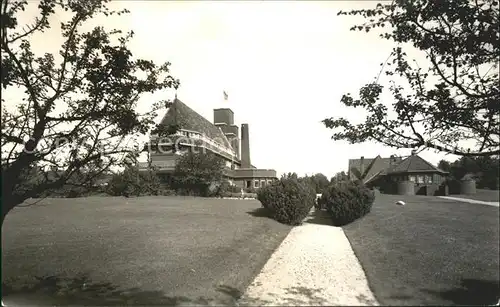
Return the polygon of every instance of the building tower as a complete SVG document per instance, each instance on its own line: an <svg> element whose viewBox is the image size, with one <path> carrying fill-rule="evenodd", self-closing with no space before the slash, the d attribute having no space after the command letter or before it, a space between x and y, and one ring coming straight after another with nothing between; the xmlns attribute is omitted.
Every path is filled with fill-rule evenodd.
<svg viewBox="0 0 500 307"><path fill-rule="evenodd" d="M245 123L241 125L241 167L244 168L251 168L249 138L249 127L247 123Z"/></svg>
<svg viewBox="0 0 500 307"><path fill-rule="evenodd" d="M240 143L238 126L234 124L234 114L232 110L228 108L219 108L214 110L214 125L221 129L224 134L227 138L232 146L235 152L238 159L240 158L240 152L239 143Z"/></svg>

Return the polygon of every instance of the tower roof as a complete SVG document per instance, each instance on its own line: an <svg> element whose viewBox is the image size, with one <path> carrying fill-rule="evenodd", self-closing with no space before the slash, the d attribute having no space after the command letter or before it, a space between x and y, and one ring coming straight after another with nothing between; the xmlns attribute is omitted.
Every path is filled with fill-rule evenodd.
<svg viewBox="0 0 500 307"><path fill-rule="evenodd" d="M172 104L162 119L160 124L167 125L178 125L182 129L190 130L205 134L209 138L215 140L219 140L225 147L232 148L230 143L222 131L208 120L189 107L179 99L175 98Z"/></svg>

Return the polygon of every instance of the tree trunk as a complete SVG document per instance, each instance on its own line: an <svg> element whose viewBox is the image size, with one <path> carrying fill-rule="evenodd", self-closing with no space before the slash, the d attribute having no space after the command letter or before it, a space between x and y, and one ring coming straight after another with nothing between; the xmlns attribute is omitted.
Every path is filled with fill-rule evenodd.
<svg viewBox="0 0 500 307"><path fill-rule="evenodd" d="M16 206L23 202L19 202L15 201L14 197L11 196L13 195L5 195L3 192L1 205L2 207L2 215L1 226L3 226L3 224L8 213Z"/></svg>
<svg viewBox="0 0 500 307"><path fill-rule="evenodd" d="M11 210L17 205L13 205L6 200L6 198L3 198L2 201L2 227L3 225L4 220L5 222L5 218L10 211Z"/></svg>

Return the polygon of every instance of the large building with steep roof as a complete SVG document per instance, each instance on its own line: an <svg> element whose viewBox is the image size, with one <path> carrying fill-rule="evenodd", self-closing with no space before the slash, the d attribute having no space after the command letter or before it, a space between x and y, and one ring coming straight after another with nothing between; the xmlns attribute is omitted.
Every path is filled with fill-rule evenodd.
<svg viewBox="0 0 500 307"><path fill-rule="evenodd" d="M226 165L225 174L228 181L237 186L248 189L257 189L266 185L276 179L276 171L271 169L259 169L252 165L250 158L249 127L248 123L242 123L240 132L239 126L234 123L234 112L228 108L222 108L214 109L214 119L213 123L192 109L176 97L161 121L161 125L165 127L175 127L176 132L164 137L152 134L149 143L149 156L150 162L141 163L140 168L146 168L149 163L157 168L160 173L168 174L174 171L176 162L182 154L191 151L208 151L217 155L225 161Z"/></svg>

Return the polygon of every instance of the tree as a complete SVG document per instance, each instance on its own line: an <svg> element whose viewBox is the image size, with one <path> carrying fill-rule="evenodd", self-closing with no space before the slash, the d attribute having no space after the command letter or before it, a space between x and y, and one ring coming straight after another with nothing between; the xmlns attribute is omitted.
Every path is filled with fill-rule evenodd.
<svg viewBox="0 0 500 307"><path fill-rule="evenodd" d="M157 195L161 192L162 188L159 176L157 174L155 168L150 168L146 171L140 171L138 167L134 165L127 166L122 172L114 174L108 184L107 189L108 194L115 196L123 196L127 197L131 196L152 195Z"/></svg>
<svg viewBox="0 0 500 307"><path fill-rule="evenodd" d="M311 178L313 182L315 187L316 193L322 193L329 185L329 181L327 177L324 174L320 173L316 173L318 174L314 174Z"/></svg>
<svg viewBox="0 0 500 307"><path fill-rule="evenodd" d="M282 174L281 178L288 179L297 179L299 178L297 174L298 173L292 172L294 173L289 172L287 173Z"/></svg>
<svg viewBox="0 0 500 307"><path fill-rule="evenodd" d="M208 196L210 186L214 184L218 185L222 184L224 176L224 161L213 153L201 151L203 152L188 152L182 155L177 162L174 173L172 178L173 182L173 187L178 190L192 194L202 196Z"/></svg>
<svg viewBox="0 0 500 307"><path fill-rule="evenodd" d="M15 1L1 0L1 82L4 91L22 89L25 95L18 99L6 101L2 95L1 143L2 147L2 222L9 210L31 197L37 197L44 191L56 189L68 184L91 187L94 177L105 172L112 166L121 166L123 153L138 153L137 137L153 128L156 111L166 102L162 101L151 103L151 111L143 114L136 111L137 102L142 94L179 86L178 82L169 73L169 63L158 65L148 60L135 58L127 46L134 33L123 33L119 30L107 30L99 25L86 33L82 26L98 15L119 15L128 11L112 11L107 8L107 0L74 1L42 0L38 2L38 16L29 24L19 24L19 14L28 6L28 1ZM30 42L33 37L52 28L50 20L59 20L62 11L71 18L60 24L63 41L58 54L36 52ZM36 180L26 181L26 176L33 168L42 170ZM11 108L6 107L8 101Z"/></svg>
<svg viewBox="0 0 500 307"><path fill-rule="evenodd" d="M330 184L337 183L341 182L348 181L348 175L343 171L336 173L336 175L330 179Z"/></svg>
<svg viewBox="0 0 500 307"><path fill-rule="evenodd" d="M349 94L343 95L341 101L345 106L364 109L369 113L364 123L354 125L344 118L328 118L323 121L326 127L334 130L333 139L357 143L373 140L392 147L420 149L427 148L463 156L490 156L499 154L500 120L498 56L500 52L499 17L498 2L491 0L420 0L410 1L396 0L386 5L379 4L373 9L342 11L338 15L357 15L365 18L365 23L354 26L350 29L369 32L377 28L382 31L380 37L394 42L396 46L382 68L390 79L389 91L394 99L391 113L388 107L379 101L384 87L378 83L380 73L375 81L362 87L359 91L359 98L354 98ZM403 44L410 44L427 55L425 63L412 62L403 48ZM474 141L476 145L466 148L457 145L460 140Z"/></svg>
<svg viewBox="0 0 500 307"><path fill-rule="evenodd" d="M450 162L449 162L445 160L440 160L437 167L442 170L448 172L451 170L451 166Z"/></svg>
<svg viewBox="0 0 500 307"><path fill-rule="evenodd" d="M478 177L477 188L486 188L498 190L500 187L500 159L497 157L485 156L487 157L477 157L475 160L478 170Z"/></svg>
<svg viewBox="0 0 500 307"><path fill-rule="evenodd" d="M484 156L479 157L462 157L452 163L442 160L439 162L438 167L446 171L450 172L450 178L457 180L461 180L466 174L473 174L477 182L477 187L481 188L498 189L500 160L496 157Z"/></svg>

